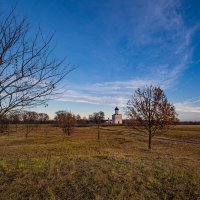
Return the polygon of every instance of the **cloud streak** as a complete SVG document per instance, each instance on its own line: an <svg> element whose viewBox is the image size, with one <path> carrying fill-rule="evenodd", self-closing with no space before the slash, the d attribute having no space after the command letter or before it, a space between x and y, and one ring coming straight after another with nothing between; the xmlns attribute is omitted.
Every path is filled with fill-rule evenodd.
<svg viewBox="0 0 200 200"><path fill-rule="evenodd" d="M60 101L77 102L82 103L86 103L98 105L100 104L113 106L117 104L118 105L123 107L127 101L129 99L127 99L123 97L117 96L113 96L93 94L85 94L84 92L78 91L69 90L59 98Z"/></svg>
<svg viewBox="0 0 200 200"><path fill-rule="evenodd" d="M177 102L179 103L175 103L176 110L182 113L200 113L200 105L195 105L190 103L182 102ZM199 103L200 101L200 100L198 101Z"/></svg>
<svg viewBox="0 0 200 200"><path fill-rule="evenodd" d="M185 113L200 113L200 96L198 96L193 98L192 98L184 101L175 103L175 104L177 111Z"/></svg>

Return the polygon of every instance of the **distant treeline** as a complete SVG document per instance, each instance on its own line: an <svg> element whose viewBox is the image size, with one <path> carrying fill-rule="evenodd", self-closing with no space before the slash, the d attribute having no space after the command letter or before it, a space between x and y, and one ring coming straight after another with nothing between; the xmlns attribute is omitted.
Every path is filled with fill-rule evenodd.
<svg viewBox="0 0 200 200"><path fill-rule="evenodd" d="M181 121L176 124L180 125L200 125L200 121Z"/></svg>
<svg viewBox="0 0 200 200"><path fill-rule="evenodd" d="M16 112L12 112L8 115L0 120L0 124L28 124L26 123L35 124L57 124L56 119L49 119L49 118L48 114L44 113L39 113L32 111L14 111ZM107 119L105 119L104 114L101 110L99 113L95 113L87 118L86 117L82 117L79 115L74 115L74 116L76 120L76 126L91 126L99 123L100 124L104 126L113 125L111 120ZM178 125L200 125L200 121L179 121L175 123ZM122 125L130 125L130 120L128 119L124 119Z"/></svg>

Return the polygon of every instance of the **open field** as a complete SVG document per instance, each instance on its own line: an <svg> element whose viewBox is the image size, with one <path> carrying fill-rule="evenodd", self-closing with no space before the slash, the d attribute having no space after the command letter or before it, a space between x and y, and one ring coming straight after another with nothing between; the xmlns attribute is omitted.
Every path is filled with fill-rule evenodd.
<svg viewBox="0 0 200 200"><path fill-rule="evenodd" d="M97 141L97 131L96 127L92 127L76 128L73 134L70 137L64 136L60 129L49 125L42 125L34 129L30 134L26 140L24 131L20 125L16 132L10 132L9 136L5 135L0 136L0 199L97 199L200 199L200 147L187 144L175 144L168 142L153 140L153 148L151 152L147 150L147 142L146 138L129 134L132 130L126 127L117 126L101 127L100 141ZM163 136L173 139L200 142L200 126L176 126L171 132Z"/></svg>

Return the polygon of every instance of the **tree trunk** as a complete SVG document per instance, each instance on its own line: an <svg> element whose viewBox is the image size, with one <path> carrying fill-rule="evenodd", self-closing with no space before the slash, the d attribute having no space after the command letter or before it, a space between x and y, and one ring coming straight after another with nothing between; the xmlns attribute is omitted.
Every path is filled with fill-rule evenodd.
<svg viewBox="0 0 200 200"><path fill-rule="evenodd" d="M29 129L29 125L27 123L26 125L26 135L25 133L26 140L28 137Z"/></svg>
<svg viewBox="0 0 200 200"><path fill-rule="evenodd" d="M68 126L68 136L70 136L70 128Z"/></svg>
<svg viewBox="0 0 200 200"><path fill-rule="evenodd" d="M149 130L149 136L148 149L151 149L152 136L151 130Z"/></svg>
<svg viewBox="0 0 200 200"><path fill-rule="evenodd" d="M67 130L65 126L64 128L64 132L66 135Z"/></svg>
<svg viewBox="0 0 200 200"><path fill-rule="evenodd" d="M10 136L9 129L9 123L5 122L5 127L4 125L5 134L6 132L8 136Z"/></svg>
<svg viewBox="0 0 200 200"><path fill-rule="evenodd" d="M17 133L18 126L17 122L15 126L16 132Z"/></svg>
<svg viewBox="0 0 200 200"><path fill-rule="evenodd" d="M100 128L98 123L98 140L100 140Z"/></svg>

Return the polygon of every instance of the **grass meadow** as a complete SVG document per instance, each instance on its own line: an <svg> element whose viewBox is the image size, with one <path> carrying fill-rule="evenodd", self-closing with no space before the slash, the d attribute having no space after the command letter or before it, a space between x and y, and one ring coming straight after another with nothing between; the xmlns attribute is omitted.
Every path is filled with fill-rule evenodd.
<svg viewBox="0 0 200 200"><path fill-rule="evenodd" d="M13 126L10 130L9 135L5 134L0 136L0 200L44 199L48 200L63 199L97 199L95 200L108 199L118 200L125 199L190 199L200 199L200 146L196 146L189 144L179 144L162 141L153 140L151 152L147 148L147 138L136 136L129 134L132 130L127 127L117 126L101 127L100 134L100 141L97 140L97 129L95 126L91 127L77 127L71 136L65 136L59 128L51 125L42 125L34 127L26 139L25 134L26 128L19 124L17 128ZM173 139L188 141L200 142L200 126L184 125L179 125L164 136Z"/></svg>

